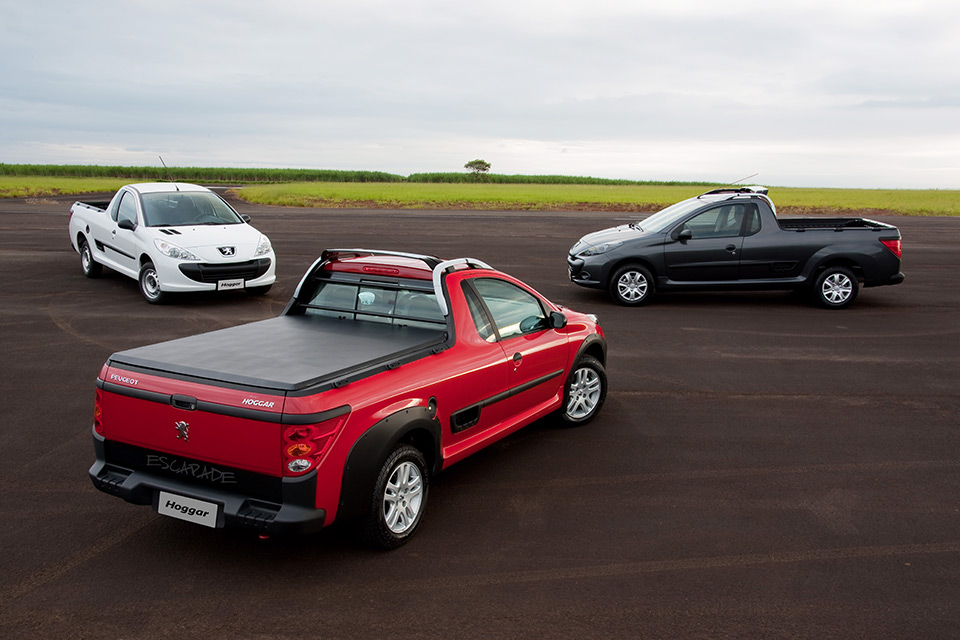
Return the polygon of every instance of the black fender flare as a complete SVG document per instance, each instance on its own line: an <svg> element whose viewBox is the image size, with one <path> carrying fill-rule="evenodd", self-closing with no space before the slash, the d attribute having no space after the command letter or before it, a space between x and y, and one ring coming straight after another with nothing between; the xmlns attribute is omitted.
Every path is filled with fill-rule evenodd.
<svg viewBox="0 0 960 640"><path fill-rule="evenodd" d="M607 344L606 340L598 334L591 334L585 338L579 347L576 355L571 364L575 364L584 354L588 353L594 356L601 364L605 366L606 362Z"/></svg>
<svg viewBox="0 0 960 640"><path fill-rule="evenodd" d="M344 467L337 515L337 519L352 519L365 515L370 504L375 483L383 462L398 443L409 442L419 449L426 459L431 474L436 473L442 466L442 457L440 451L441 425L436 413L436 402L432 398L428 407L421 406L404 409L390 415L376 423L354 442Z"/></svg>

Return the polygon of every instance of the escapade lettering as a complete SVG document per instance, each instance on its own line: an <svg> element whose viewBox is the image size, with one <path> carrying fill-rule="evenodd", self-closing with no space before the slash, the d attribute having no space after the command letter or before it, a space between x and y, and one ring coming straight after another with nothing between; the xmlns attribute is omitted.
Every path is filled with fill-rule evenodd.
<svg viewBox="0 0 960 640"><path fill-rule="evenodd" d="M154 454L148 454L145 465L149 468L157 468L178 475L186 475L195 479L224 484L233 484L237 482L234 472L221 470L214 467Z"/></svg>

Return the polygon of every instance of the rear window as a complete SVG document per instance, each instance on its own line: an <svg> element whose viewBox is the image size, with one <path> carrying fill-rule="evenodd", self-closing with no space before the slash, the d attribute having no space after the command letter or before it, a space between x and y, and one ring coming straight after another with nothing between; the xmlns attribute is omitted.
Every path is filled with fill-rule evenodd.
<svg viewBox="0 0 960 640"><path fill-rule="evenodd" d="M312 294L304 303L305 314L401 325L433 328L446 323L434 293L378 283L346 283L321 280Z"/></svg>

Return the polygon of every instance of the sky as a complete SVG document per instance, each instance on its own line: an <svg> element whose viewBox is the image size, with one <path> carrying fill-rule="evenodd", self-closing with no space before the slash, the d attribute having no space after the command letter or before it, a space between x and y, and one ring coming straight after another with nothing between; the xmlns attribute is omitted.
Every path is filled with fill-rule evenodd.
<svg viewBox="0 0 960 640"><path fill-rule="evenodd" d="M625 179L730 182L755 174L748 182L774 186L960 189L960 3L955 0L577 0L339 0L0 1L0 163L153 166L195 166L372 170L400 174L465 171L463 164L479 157L500 174L553 174Z"/></svg>

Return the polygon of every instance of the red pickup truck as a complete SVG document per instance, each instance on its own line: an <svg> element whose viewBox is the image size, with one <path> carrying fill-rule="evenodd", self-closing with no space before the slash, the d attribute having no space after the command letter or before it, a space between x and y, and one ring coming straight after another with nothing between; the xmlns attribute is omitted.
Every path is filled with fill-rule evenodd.
<svg viewBox="0 0 960 640"><path fill-rule="evenodd" d="M336 522L353 522L368 542L387 549L401 545L416 531L425 510L430 476L536 420L553 413L566 424L586 424L598 414L606 396L606 342L596 317L557 306L523 283L474 259L441 260L431 256L358 249L326 250L304 276L282 315L275 318L115 353L107 360L98 377L93 432L96 460L89 472L96 488L136 504L150 505L161 514L211 527L243 527L263 534L312 532Z"/></svg>

